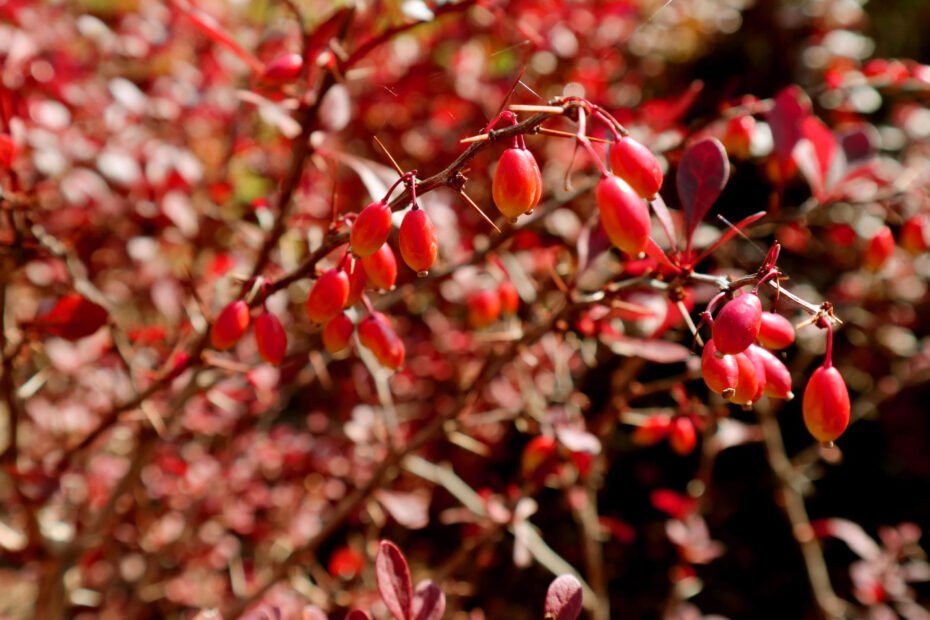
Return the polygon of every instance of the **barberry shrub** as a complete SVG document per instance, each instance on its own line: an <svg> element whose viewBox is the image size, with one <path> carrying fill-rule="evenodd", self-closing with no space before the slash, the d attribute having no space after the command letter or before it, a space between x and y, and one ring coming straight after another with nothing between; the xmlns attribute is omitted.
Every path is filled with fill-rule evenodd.
<svg viewBox="0 0 930 620"><path fill-rule="evenodd" d="M0 616L16 618L488 618L924 617L930 596L919 524L930 523L926 398L930 364L930 163L930 69L925 58L884 58L910 38L881 34L896 1L873 6L875 40L861 4L804 0L779 6L699 0L665 4L472 0L338 3L322 0L275 2L86 1L0 3L0 499Z"/></svg>

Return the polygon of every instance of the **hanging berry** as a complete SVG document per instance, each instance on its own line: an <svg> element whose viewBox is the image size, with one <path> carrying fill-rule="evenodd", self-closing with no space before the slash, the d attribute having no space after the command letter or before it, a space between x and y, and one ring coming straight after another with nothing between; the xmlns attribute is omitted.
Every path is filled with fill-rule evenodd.
<svg viewBox="0 0 930 620"><path fill-rule="evenodd" d="M701 358L701 369L703 378L708 388L715 393L722 394L727 397L733 394L739 379L739 370L735 356L724 356L720 357L716 356L717 349L713 339L706 341Z"/></svg>
<svg viewBox="0 0 930 620"><path fill-rule="evenodd" d="M433 225L425 211L415 205L405 216L400 227L398 240L401 255L406 264L421 277L425 277L435 262L438 252L438 243Z"/></svg>
<svg viewBox="0 0 930 620"><path fill-rule="evenodd" d="M372 255L382 247L389 236L392 224L392 212L389 206L383 201L378 201L370 204L361 211L352 225L350 236L350 243L353 253L360 258Z"/></svg>
<svg viewBox="0 0 930 620"><path fill-rule="evenodd" d="M502 153L492 181L492 196L497 207L504 216L512 220L536 207L540 199L542 191L542 177L535 158L523 143L523 135L515 136L513 146Z"/></svg>
<svg viewBox="0 0 930 620"><path fill-rule="evenodd" d="M485 289L473 292L467 297L468 318L470 325L475 329L480 329L491 325L497 321L501 313L501 306L500 297L497 291Z"/></svg>
<svg viewBox="0 0 930 620"><path fill-rule="evenodd" d="M270 364L278 365L283 361L287 347L287 335L280 320L273 314L265 310L256 320L254 330L257 348L261 357Z"/></svg>
<svg viewBox="0 0 930 620"><path fill-rule="evenodd" d="M697 440L697 433L693 421L687 416L676 416L672 421L669 436L669 444L676 453L682 456L686 456L692 452L696 446Z"/></svg>
<svg viewBox="0 0 930 620"><path fill-rule="evenodd" d="M368 279L373 287L384 290L391 290L394 286L396 282L398 268L396 258L389 244L384 244L378 251L371 255L364 257L361 262Z"/></svg>
<svg viewBox="0 0 930 620"><path fill-rule="evenodd" d="M756 365L751 358L744 353L739 353L732 356L737 364L738 375L737 382L732 395L729 398L730 402L741 405L747 405L751 404L759 393L760 378L757 372Z"/></svg>
<svg viewBox="0 0 930 620"><path fill-rule="evenodd" d="M664 177L658 160L652 151L636 140L627 136L620 138L611 145L609 156L611 168L614 174L620 177L630 185L640 197L649 200L653 200L661 188Z"/></svg>
<svg viewBox="0 0 930 620"><path fill-rule="evenodd" d="M350 284L348 275L340 268L334 268L323 273L314 284L308 296L306 304L309 318L315 323L324 324L343 310L349 295Z"/></svg>
<svg viewBox="0 0 930 620"><path fill-rule="evenodd" d="M759 330L757 337L758 342L766 348L774 350L780 350L786 348L795 342L795 329L792 323L786 318L781 315L774 312L762 312Z"/></svg>
<svg viewBox="0 0 930 620"><path fill-rule="evenodd" d="M371 351L382 366L395 370L403 366L405 355L405 350L403 342L390 325L387 317L380 313L372 313L360 322L358 328L359 340L361 344Z"/></svg>
<svg viewBox="0 0 930 620"><path fill-rule="evenodd" d="M300 75L303 65L303 60L300 54L294 53L285 53L275 58L267 64L261 76L261 80L273 84L285 84L295 81Z"/></svg>
<svg viewBox="0 0 930 620"><path fill-rule="evenodd" d="M714 319L712 330L713 339L719 352L726 355L736 354L745 351L753 342L759 333L762 316L762 305L757 293L753 292L735 298L725 304Z"/></svg>
<svg viewBox="0 0 930 620"><path fill-rule="evenodd" d="M842 435L850 421L850 400L848 390L842 375L832 364L832 347L833 337L832 328L827 323L827 348L823 365L814 371L805 389L802 405L803 416L807 429L816 440L823 442L832 442Z"/></svg>
<svg viewBox="0 0 930 620"><path fill-rule="evenodd" d="M347 349L350 345L354 327L353 323L345 313L340 313L328 321L325 325L322 334L322 339L325 349L330 353L334 354Z"/></svg>
<svg viewBox="0 0 930 620"><path fill-rule="evenodd" d="M903 249L912 255L917 255L926 252L930 247L930 215L922 213L913 216L906 220L901 228L900 237L900 243Z"/></svg>
<svg viewBox="0 0 930 620"><path fill-rule="evenodd" d="M510 281L500 282L498 289L498 295L500 299L501 312L506 316L511 316L516 314L519 310L520 298L515 286Z"/></svg>
<svg viewBox="0 0 930 620"><path fill-rule="evenodd" d="M645 251L651 230L651 224L648 208L645 202L627 183L617 176L605 176L598 184L596 190L596 201L603 227L612 244L634 257Z"/></svg>
<svg viewBox="0 0 930 620"><path fill-rule="evenodd" d="M887 226L883 226L868 240L863 259L863 266L868 270L872 272L878 272L893 254L895 245L893 235L891 231Z"/></svg>
<svg viewBox="0 0 930 620"><path fill-rule="evenodd" d="M784 363L770 351L756 345L751 345L747 351L750 356L755 356L763 366L765 378L764 394L772 398L791 400L793 397L791 375Z"/></svg>
<svg viewBox="0 0 930 620"><path fill-rule="evenodd" d="M211 329L211 345L218 350L226 350L232 348L241 338L248 328L250 321L250 312L248 304L242 300L236 300L226 306L217 317Z"/></svg>
<svg viewBox="0 0 930 620"><path fill-rule="evenodd" d="M358 260L348 259L345 269L349 280L349 292L344 307L348 308L358 303L368 283L368 278L365 270Z"/></svg>

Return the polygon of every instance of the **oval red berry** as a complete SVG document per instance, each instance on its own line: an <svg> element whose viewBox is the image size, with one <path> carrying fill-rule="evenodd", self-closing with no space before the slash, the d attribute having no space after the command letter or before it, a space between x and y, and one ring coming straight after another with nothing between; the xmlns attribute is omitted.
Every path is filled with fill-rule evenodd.
<svg viewBox="0 0 930 620"><path fill-rule="evenodd" d="M822 442L830 442L840 437L847 427L850 419L850 400L847 387L839 371L833 366L822 366L813 373L805 389L802 406L805 424L813 437Z"/></svg>
<svg viewBox="0 0 930 620"><path fill-rule="evenodd" d="M398 240L401 255L406 264L421 276L425 275L435 262L438 254L438 245L434 227L428 216L423 209L415 208L406 214L400 227Z"/></svg>
<svg viewBox="0 0 930 620"><path fill-rule="evenodd" d="M614 174L620 177L630 185L640 197L650 200L654 199L661 188L664 177L658 160L652 152L641 143L627 136L621 138L611 145L609 156L611 168Z"/></svg>
<svg viewBox="0 0 930 620"><path fill-rule="evenodd" d="M639 195L623 180L615 176L607 176L599 182L596 189L596 201L602 225L612 244L628 254L636 256L645 250L651 230L651 223L647 205Z"/></svg>
<svg viewBox="0 0 930 620"><path fill-rule="evenodd" d="M371 255L364 257L361 262L368 279L371 284L376 288L384 290L390 290L395 286L398 268L396 258L394 252L388 244L384 244L378 251Z"/></svg>
<svg viewBox="0 0 930 620"><path fill-rule="evenodd" d="M314 322L324 324L343 310L349 295L350 285L349 278L343 270L338 268L326 271L319 277L312 287L307 300L307 310L309 318Z"/></svg>
<svg viewBox="0 0 930 620"><path fill-rule="evenodd" d="M287 347L287 336L282 324L274 314L264 311L256 320L254 330L257 348L262 358L267 362L274 365L278 365L283 361Z"/></svg>
<svg viewBox="0 0 930 620"><path fill-rule="evenodd" d="M352 226L350 237L350 243L353 253L359 257L365 257L374 254L383 246L389 236L392 224L392 211L386 203L380 201L369 204L361 211Z"/></svg>
<svg viewBox="0 0 930 620"><path fill-rule="evenodd" d="M211 345L218 350L226 350L231 348L239 341L246 331L250 322L250 312L248 304L242 300L237 300L227 305L219 314L211 329Z"/></svg>
<svg viewBox="0 0 930 620"><path fill-rule="evenodd" d="M762 306L758 295L751 293L742 295L726 303L715 318L712 330L713 338L719 352L723 354L735 354L743 352L753 343L759 332L762 316Z"/></svg>
<svg viewBox="0 0 930 620"><path fill-rule="evenodd" d="M501 156L492 181L492 193L495 204L502 214L509 219L513 219L535 208L541 196L542 188L542 179L538 165L532 153L523 148L513 147L505 150Z"/></svg>

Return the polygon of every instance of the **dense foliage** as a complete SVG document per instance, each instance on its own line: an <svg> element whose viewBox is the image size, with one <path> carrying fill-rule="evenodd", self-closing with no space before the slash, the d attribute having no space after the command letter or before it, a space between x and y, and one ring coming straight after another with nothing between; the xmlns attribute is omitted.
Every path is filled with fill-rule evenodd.
<svg viewBox="0 0 930 620"><path fill-rule="evenodd" d="M930 50L918 35L930 12L917 2L864 7L856 0L741 1L367 0L237 0L0 1L0 447L0 616L14 618L475 618L927 618L930 592L923 530L930 526L930 295Z"/></svg>

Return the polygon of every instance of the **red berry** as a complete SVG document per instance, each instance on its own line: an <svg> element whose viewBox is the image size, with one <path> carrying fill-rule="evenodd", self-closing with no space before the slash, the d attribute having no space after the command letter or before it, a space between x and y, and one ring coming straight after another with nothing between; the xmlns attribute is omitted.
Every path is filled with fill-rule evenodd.
<svg viewBox="0 0 930 620"><path fill-rule="evenodd" d="M71 341L75 341L91 335L107 323L109 315L105 308L76 293L70 293L60 298L51 309L36 318L35 325L52 335Z"/></svg>
<svg viewBox="0 0 930 620"><path fill-rule="evenodd" d="M772 398L791 400L794 396L792 390L792 382L790 372L783 362L771 352L756 345L751 345L747 351L750 356L755 356L762 365L764 369L765 381L764 394Z"/></svg>
<svg viewBox="0 0 930 620"><path fill-rule="evenodd" d="M745 351L753 343L759 332L762 315L762 306L759 297L753 293L739 296L725 304L714 319L712 331L714 341L720 353L731 355Z"/></svg>
<svg viewBox="0 0 930 620"><path fill-rule="evenodd" d="M743 114L730 118L727 123L723 139L727 152L736 157L742 159L746 159L750 157L751 153L751 143L752 137L755 131L756 123L755 119L750 115Z"/></svg>
<svg viewBox="0 0 930 620"><path fill-rule="evenodd" d="M392 211L386 203L380 201L369 204L361 211L352 226L350 237L350 243L353 253L359 257L365 257L373 254L384 245L390 233L392 222Z"/></svg>
<svg viewBox="0 0 930 620"><path fill-rule="evenodd" d="M691 419L685 416L677 416L672 420L669 438L670 447L678 454L684 456L693 452L697 442L697 434L693 423Z"/></svg>
<svg viewBox="0 0 930 620"><path fill-rule="evenodd" d="M254 331L256 340L256 345L260 355L267 362L274 365L278 365L283 361L287 347L287 335L279 319L274 314L264 311L256 320Z"/></svg>
<svg viewBox="0 0 930 620"><path fill-rule="evenodd" d="M758 342L767 348L775 350L780 350L788 347L795 341L795 329L792 323L787 319L781 315L773 312L763 312L757 337Z"/></svg>
<svg viewBox="0 0 930 620"><path fill-rule="evenodd" d="M661 441L668 435L671 425L671 420L670 416L662 414L655 414L648 417L642 425L636 428L633 434L633 442L638 445L647 446L653 445Z"/></svg>
<svg viewBox="0 0 930 620"><path fill-rule="evenodd" d="M303 61L300 54L292 53L285 53L275 58L267 64L264 71L261 76L262 80L269 83L282 84L294 81L298 78L303 67Z"/></svg>
<svg viewBox="0 0 930 620"><path fill-rule="evenodd" d="M387 318L382 313L373 313L361 321L358 327L359 339L362 345L369 349L374 355L381 365L394 370L398 369L404 364L405 350L403 342L390 325Z"/></svg>
<svg viewBox="0 0 930 620"><path fill-rule="evenodd" d="M468 297L467 301L469 322L473 328L480 329L488 326L497 321L501 313L501 303L499 294L493 290L482 290L471 293Z"/></svg>
<svg viewBox="0 0 930 620"><path fill-rule="evenodd" d="M616 176L607 176L599 182L596 189L596 200L603 228L613 245L633 256L639 255L646 247L651 229L651 223L647 205L626 182Z"/></svg>
<svg viewBox="0 0 930 620"><path fill-rule="evenodd" d="M886 225L876 232L868 242L863 259L864 266L867 270L878 273L894 252L894 239L891 231Z"/></svg>
<svg viewBox="0 0 930 620"><path fill-rule="evenodd" d="M242 300L237 300L227 305L220 313L216 319L211 329L211 345L218 350L226 350L232 348L246 332L250 322L250 312L248 304Z"/></svg>
<svg viewBox="0 0 930 620"><path fill-rule="evenodd" d="M663 174L658 160L652 151L639 142L629 137L622 137L611 145L609 156L611 168L614 174L620 177L630 185L640 197L650 200L654 199L663 184Z"/></svg>
<svg viewBox="0 0 930 620"><path fill-rule="evenodd" d="M742 405L747 405L753 403L759 391L759 380L756 366L752 359L744 353L740 353L732 356L737 364L738 374L738 378L733 395L729 397L730 402Z"/></svg>
<svg viewBox="0 0 930 620"><path fill-rule="evenodd" d="M812 375L805 389L802 408L805 424L813 437L822 442L835 441L845 430L850 420L850 400L846 385L839 371L834 366L821 366Z"/></svg>
<svg viewBox="0 0 930 620"><path fill-rule="evenodd" d="M909 254L916 255L925 252L930 248L930 216L922 213L913 216L906 220L902 226L900 234L900 244Z"/></svg>
<svg viewBox="0 0 930 620"><path fill-rule="evenodd" d="M501 310L504 315L513 315L517 313L519 309L520 299L519 295L515 287L512 283L505 281L500 284L498 288L498 293L500 300Z"/></svg>
<svg viewBox="0 0 930 620"><path fill-rule="evenodd" d="M310 320L316 323L324 324L343 310L349 295L350 286L349 277L342 269L334 268L323 273L317 280L312 287L307 300L307 310Z"/></svg>
<svg viewBox="0 0 930 620"><path fill-rule="evenodd" d="M340 579L351 579L361 573L366 564L366 558L359 552L347 546L340 548L333 552L328 565L328 570L333 577Z"/></svg>
<svg viewBox="0 0 930 620"><path fill-rule="evenodd" d="M397 262L393 251L388 244L384 244L378 251L371 255L363 258L361 262L368 279L374 287L384 290L390 290L395 286L397 275Z"/></svg>
<svg viewBox="0 0 930 620"><path fill-rule="evenodd" d="M739 377L739 370L736 360L733 356L725 356L721 358L716 356L716 346L713 339L706 341L701 358L701 368L703 379L710 390L721 395L728 390L735 390Z"/></svg>
<svg viewBox="0 0 930 620"><path fill-rule="evenodd" d="M512 220L536 207L541 196L542 188L542 180L540 171L534 156L526 148L513 147L505 150L501 156L492 181L492 193L495 204L503 215Z"/></svg>
<svg viewBox="0 0 930 620"><path fill-rule="evenodd" d="M423 209L415 207L406 214L400 227L398 240L401 255L406 264L421 277L425 276L434 263L438 253L438 245L434 228L428 216Z"/></svg>
<svg viewBox="0 0 930 620"><path fill-rule="evenodd" d="M322 339L325 349L331 353L337 353L349 347L354 329L354 325L347 315L340 313L328 321L325 325L322 334Z"/></svg>
<svg viewBox="0 0 930 620"><path fill-rule="evenodd" d="M366 271L360 261L354 261L351 267L352 272L348 273L349 283L349 293L344 307L350 307L359 302L368 282ZM348 272L349 267L347 264L346 271Z"/></svg>

